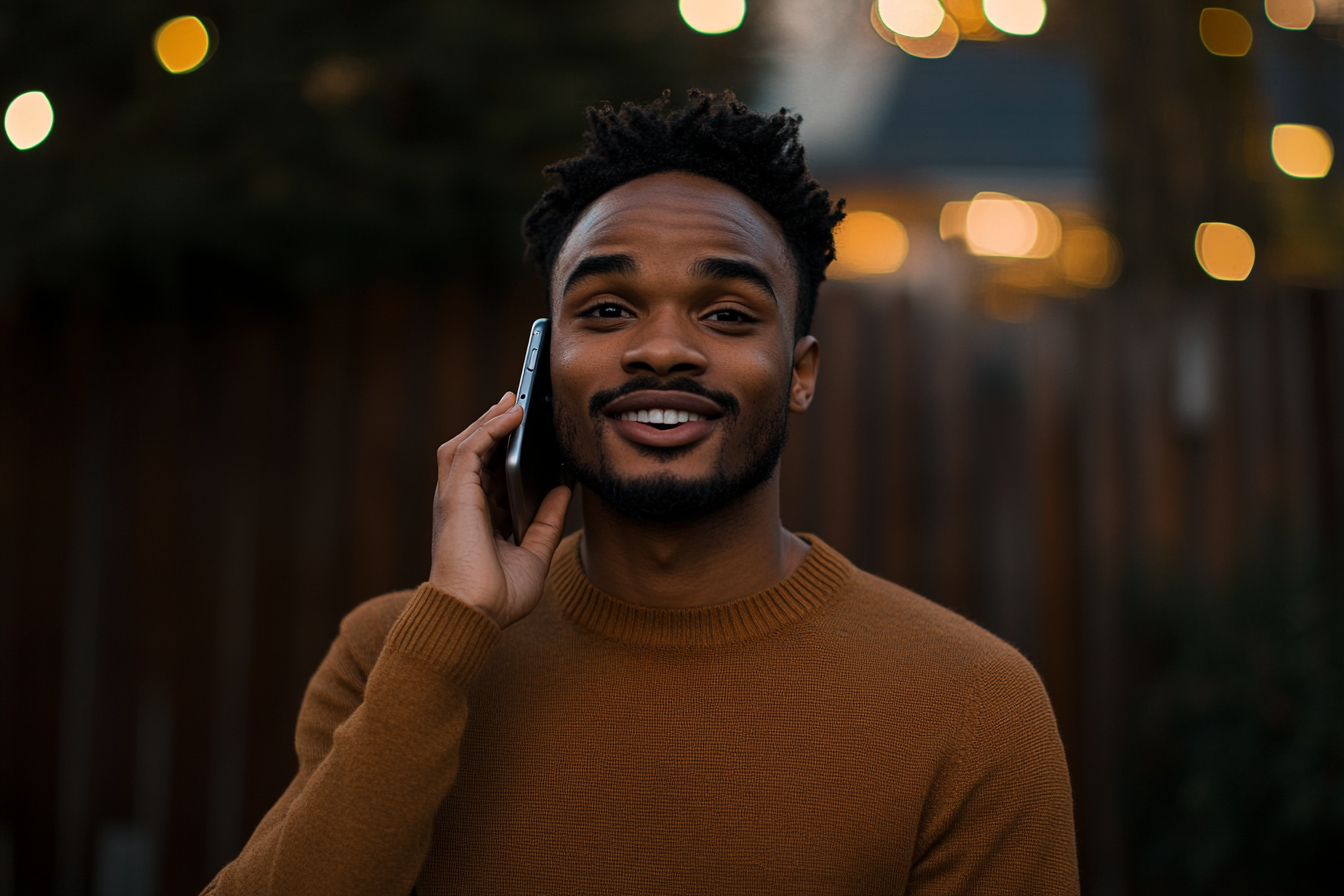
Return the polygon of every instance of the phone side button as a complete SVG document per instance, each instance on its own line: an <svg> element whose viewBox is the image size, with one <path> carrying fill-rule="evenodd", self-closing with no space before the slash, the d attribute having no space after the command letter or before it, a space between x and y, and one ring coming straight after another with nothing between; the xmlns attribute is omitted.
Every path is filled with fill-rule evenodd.
<svg viewBox="0 0 1344 896"><path fill-rule="evenodd" d="M538 351L535 347L530 349L525 367L529 370L535 369Z"/></svg>

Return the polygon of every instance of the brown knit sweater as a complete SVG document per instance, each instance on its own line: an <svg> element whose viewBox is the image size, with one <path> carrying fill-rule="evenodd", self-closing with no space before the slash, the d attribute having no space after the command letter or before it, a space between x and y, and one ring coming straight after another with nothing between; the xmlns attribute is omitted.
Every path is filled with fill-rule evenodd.
<svg viewBox="0 0 1344 896"><path fill-rule="evenodd" d="M789 578L745 600L688 610L658 610L627 604L596 589L580 569L577 534L561 543L538 609L502 633L487 617L429 585L372 600L353 610L307 690L296 731L299 772L239 855L205 890L215 894L505 894L842 894L1050 894L1078 892L1069 776L1048 699L1033 668L1010 646L946 609L859 570L813 535L807 558Z"/></svg>

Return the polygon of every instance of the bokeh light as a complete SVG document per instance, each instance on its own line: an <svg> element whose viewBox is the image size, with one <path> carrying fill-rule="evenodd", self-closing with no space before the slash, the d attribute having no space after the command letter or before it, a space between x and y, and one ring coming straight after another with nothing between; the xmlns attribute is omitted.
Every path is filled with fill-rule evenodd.
<svg viewBox="0 0 1344 896"><path fill-rule="evenodd" d="M985 256L1027 257L1037 243L1039 232L1038 219L1031 206L1015 197L1001 193L983 192L976 195L967 206L964 233L967 244L973 254Z"/></svg>
<svg viewBox="0 0 1344 896"><path fill-rule="evenodd" d="M896 272L905 261L909 248L908 234L901 222L881 212L862 210L849 213L836 230L836 260L828 274L841 279L854 279Z"/></svg>
<svg viewBox="0 0 1344 896"><path fill-rule="evenodd" d="M933 59L946 57L955 49L960 37L960 31L953 16L946 14L939 28L932 36L924 38L912 38L892 33L891 41L909 54L920 58Z"/></svg>
<svg viewBox="0 0 1344 896"><path fill-rule="evenodd" d="M1015 35L1024 36L1036 34L1041 28L1046 17L1047 11L1045 0L984 0L983 9L986 19L1000 31Z"/></svg>
<svg viewBox="0 0 1344 896"><path fill-rule="evenodd" d="M744 20L746 8L746 0L679 0L680 14L689 27L698 32L708 34L719 34L729 32L739 27Z"/></svg>
<svg viewBox="0 0 1344 896"><path fill-rule="evenodd" d="M5 132L12 144L22 151L32 148L44 141L50 133L54 122L54 114L50 101L42 91L31 91L19 95L9 104L4 121Z"/></svg>
<svg viewBox="0 0 1344 896"><path fill-rule="evenodd" d="M985 16L981 0L942 0L946 13L955 19L962 39L982 41L994 41L1003 39L1005 35L989 23Z"/></svg>
<svg viewBox="0 0 1344 896"><path fill-rule="evenodd" d="M1089 289L1103 289L1112 285L1118 277L1121 267L1121 254L1118 241L1104 228L1090 223L1065 228L1057 256L1060 269L1066 281L1073 285Z"/></svg>
<svg viewBox="0 0 1344 896"><path fill-rule="evenodd" d="M926 38L937 33L947 15L938 0L877 0L877 12L882 23L897 35L912 38Z"/></svg>
<svg viewBox="0 0 1344 896"><path fill-rule="evenodd" d="M1202 11L1199 26L1201 40L1207 49L1215 55L1229 57L1238 57L1246 55L1252 45L1253 35L1249 22L1238 12L1223 8L1207 8Z"/></svg>
<svg viewBox="0 0 1344 896"><path fill-rule="evenodd" d="M1315 19L1316 7L1314 0L1265 0L1266 17L1278 27L1289 30L1304 30L1310 26Z"/></svg>
<svg viewBox="0 0 1344 896"><path fill-rule="evenodd" d="M182 16L165 22L155 34L154 47L156 58L167 71L174 74L184 74L199 68L210 55L210 35L202 20L194 16Z"/></svg>
<svg viewBox="0 0 1344 896"><path fill-rule="evenodd" d="M1255 248L1251 237L1241 228L1232 224L1220 222L1206 222L1199 226L1195 239L1195 251L1198 262L1208 275L1215 279L1229 281L1244 281L1252 270L1255 259Z"/></svg>
<svg viewBox="0 0 1344 896"><path fill-rule="evenodd" d="M1274 127L1271 142L1272 155L1277 165L1284 173L1296 178L1321 178L1327 175L1333 162L1333 144L1328 134L1318 127L1300 124L1281 124Z"/></svg>

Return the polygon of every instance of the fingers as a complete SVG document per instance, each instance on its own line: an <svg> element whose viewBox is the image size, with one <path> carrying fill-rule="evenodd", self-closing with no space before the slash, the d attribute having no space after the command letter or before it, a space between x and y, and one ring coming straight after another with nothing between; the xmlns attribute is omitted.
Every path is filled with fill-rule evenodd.
<svg viewBox="0 0 1344 896"><path fill-rule="evenodd" d="M455 437L439 446L437 453L439 475L440 479L446 479L457 450L464 441L489 422L508 413L517 406L513 391L508 391L484 413Z"/></svg>
<svg viewBox="0 0 1344 896"><path fill-rule="evenodd" d="M524 534L522 548L540 559L548 565L562 537L566 512L573 492L569 487L561 485L551 490L540 506L533 521Z"/></svg>

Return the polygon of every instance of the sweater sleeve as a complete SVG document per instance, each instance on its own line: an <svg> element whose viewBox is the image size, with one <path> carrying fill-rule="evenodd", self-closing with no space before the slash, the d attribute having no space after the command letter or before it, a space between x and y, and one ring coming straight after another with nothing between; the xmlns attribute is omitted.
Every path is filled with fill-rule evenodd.
<svg viewBox="0 0 1344 896"><path fill-rule="evenodd" d="M956 753L935 781L921 824L907 891L912 896L1037 893L1046 896L1080 893L1068 768L1048 697L1031 664L1014 651L1007 651L977 666Z"/></svg>
<svg viewBox="0 0 1344 896"><path fill-rule="evenodd" d="M295 778L252 835L239 857L223 869L203 892L218 896L284 894L406 896L411 892L429 847L434 817L453 783L467 714L466 693L501 634L493 620L427 584L418 589L387 635L365 680L372 615L357 608L342 624L341 632L309 686L300 712L296 735L299 769Z"/></svg>

